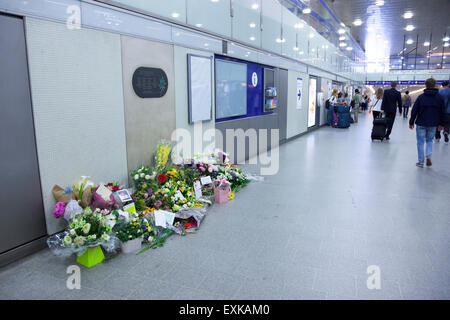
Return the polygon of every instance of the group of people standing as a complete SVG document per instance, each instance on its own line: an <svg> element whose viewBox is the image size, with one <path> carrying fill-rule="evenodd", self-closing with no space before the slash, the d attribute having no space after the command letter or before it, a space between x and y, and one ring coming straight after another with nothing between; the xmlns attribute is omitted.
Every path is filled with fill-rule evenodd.
<svg viewBox="0 0 450 320"><path fill-rule="evenodd" d="M448 81L444 81L440 91L436 86L436 79L430 78L425 81L426 90L417 98L412 108L409 123L410 130L416 128L416 132L418 156L418 161L416 165L423 168L426 161L427 166L432 166L431 155L432 157L433 138L440 136L440 131L444 130L445 143L449 143L450 123L450 90ZM378 88L369 103L369 113L372 112L374 118L385 116L387 123L387 127L385 139L389 140L396 117L397 109L403 118L408 118L409 109L412 104L412 99L407 90L402 98L402 94L396 89L397 83L392 81L390 89L385 90Z"/></svg>

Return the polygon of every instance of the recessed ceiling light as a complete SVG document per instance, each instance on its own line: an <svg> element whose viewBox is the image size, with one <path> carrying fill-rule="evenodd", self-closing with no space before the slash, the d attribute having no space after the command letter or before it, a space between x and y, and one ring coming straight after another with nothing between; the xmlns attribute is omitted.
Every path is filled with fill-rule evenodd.
<svg viewBox="0 0 450 320"><path fill-rule="evenodd" d="M445 47L448 47L449 45L449 43L447 42L446 43L445 42L443 46Z"/></svg>
<svg viewBox="0 0 450 320"><path fill-rule="evenodd" d="M211 0L211 2L216 3L214 2L219 2L219 0Z"/></svg>
<svg viewBox="0 0 450 320"><path fill-rule="evenodd" d="M310 38L314 38L314 34L312 33L310 33L309 36Z"/></svg>
<svg viewBox="0 0 450 320"><path fill-rule="evenodd" d="M202 27L202 24L198 23L197 25L196 23L196 27L200 27L198 28Z"/></svg>
<svg viewBox="0 0 450 320"><path fill-rule="evenodd" d="M251 41L255 41L255 37L253 36L249 38Z"/></svg>
<svg viewBox="0 0 450 320"><path fill-rule="evenodd" d="M344 23L342 22L341 21L340 25L345 28L346 27Z"/></svg>
<svg viewBox="0 0 450 320"><path fill-rule="evenodd" d="M298 51L300 49L298 47L294 47L293 49L294 51Z"/></svg>
<svg viewBox="0 0 450 320"><path fill-rule="evenodd" d="M374 3L378 6L383 6L384 4L384 0L378 0Z"/></svg>
<svg viewBox="0 0 450 320"><path fill-rule="evenodd" d="M278 43L284 43L286 40L283 38L277 38L276 41Z"/></svg>
<svg viewBox="0 0 450 320"><path fill-rule="evenodd" d="M294 25L295 28L300 29L304 27L305 26L301 23L298 23Z"/></svg>
<svg viewBox="0 0 450 320"><path fill-rule="evenodd" d="M259 8L259 4L255 3L253 4L252 4L251 8L255 10L257 10Z"/></svg>
<svg viewBox="0 0 450 320"><path fill-rule="evenodd" d="M413 17L413 13L411 12L405 12L403 16L405 20L406 19L409 19Z"/></svg>
<svg viewBox="0 0 450 320"><path fill-rule="evenodd" d="M345 33L345 29L342 29L342 28L338 30L339 35L340 34L344 34Z"/></svg>
<svg viewBox="0 0 450 320"><path fill-rule="evenodd" d="M363 24L361 23L363 23L361 19L357 19L352 23L356 26L359 26Z"/></svg>
<svg viewBox="0 0 450 320"><path fill-rule="evenodd" d="M412 44L414 41L411 39L409 39L405 42L408 44Z"/></svg>
<svg viewBox="0 0 450 320"><path fill-rule="evenodd" d="M338 45L341 47L344 47L348 45L344 42L342 42Z"/></svg>
<svg viewBox="0 0 450 320"><path fill-rule="evenodd" d="M427 41L426 43L425 41L423 45L426 46L430 46L430 42Z"/></svg>
<svg viewBox="0 0 450 320"><path fill-rule="evenodd" d="M367 26L367 31L372 32L370 31L374 31L374 28L370 26L368 28Z"/></svg>
<svg viewBox="0 0 450 320"><path fill-rule="evenodd" d="M307 14L311 13L311 9L310 8L306 8L301 11L305 14Z"/></svg>
<svg viewBox="0 0 450 320"><path fill-rule="evenodd" d="M350 51L354 49L352 47L348 47L347 46L346 50Z"/></svg>
<svg viewBox="0 0 450 320"><path fill-rule="evenodd" d="M450 37L447 36L443 38L443 41L446 42L450 40Z"/></svg>
<svg viewBox="0 0 450 320"><path fill-rule="evenodd" d="M405 28L406 31L411 31L415 29L416 28L412 25L407 25Z"/></svg>
<svg viewBox="0 0 450 320"><path fill-rule="evenodd" d="M386 40L385 39L384 44L389 44L389 42L390 41Z"/></svg>
<svg viewBox="0 0 450 320"><path fill-rule="evenodd" d="M424 60L420 60L420 63L424 63Z"/></svg>
<svg viewBox="0 0 450 320"><path fill-rule="evenodd" d="M301 51L300 50L299 55L303 55L304 53L305 52Z"/></svg>
<svg viewBox="0 0 450 320"><path fill-rule="evenodd" d="M256 24L254 23L250 23L249 27L251 28L255 28L256 26Z"/></svg>
<svg viewBox="0 0 450 320"><path fill-rule="evenodd" d="M208 43L204 43L204 46L207 47L210 45Z"/></svg>
<svg viewBox="0 0 450 320"><path fill-rule="evenodd" d="M377 34L376 37L376 38L380 39L382 37L381 34Z"/></svg>
<svg viewBox="0 0 450 320"><path fill-rule="evenodd" d="M344 36L342 36L338 38L340 39L338 40L342 41L346 40L346 37Z"/></svg>
<svg viewBox="0 0 450 320"><path fill-rule="evenodd" d="M170 15L174 18L177 18L181 15L179 13L175 12Z"/></svg>

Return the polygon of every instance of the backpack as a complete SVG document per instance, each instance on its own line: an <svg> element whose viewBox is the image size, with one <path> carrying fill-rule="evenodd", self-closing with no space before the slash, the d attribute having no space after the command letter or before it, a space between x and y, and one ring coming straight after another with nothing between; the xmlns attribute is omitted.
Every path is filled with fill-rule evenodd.
<svg viewBox="0 0 450 320"><path fill-rule="evenodd" d="M328 98L325 102L325 108L328 110L330 106L330 102Z"/></svg>
<svg viewBox="0 0 450 320"><path fill-rule="evenodd" d="M405 98L405 102L403 106L408 107L412 106L411 105L411 98L412 97L408 96L406 97Z"/></svg>

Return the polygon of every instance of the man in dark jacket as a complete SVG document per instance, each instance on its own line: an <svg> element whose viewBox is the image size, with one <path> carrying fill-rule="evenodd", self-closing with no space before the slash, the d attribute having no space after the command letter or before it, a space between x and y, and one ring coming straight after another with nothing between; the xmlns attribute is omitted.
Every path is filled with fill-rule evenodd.
<svg viewBox="0 0 450 320"><path fill-rule="evenodd" d="M397 84L394 80L391 84L391 89L385 90L384 92L381 109L381 112L385 114L387 121L387 130L385 138L386 140L390 140L390 134L391 134L395 119L397 106L401 115L402 109L402 102L401 93L395 89Z"/></svg>
<svg viewBox="0 0 450 320"><path fill-rule="evenodd" d="M417 166L423 168L424 164L424 145L426 141L426 163L428 167L432 165L431 159L433 144L433 139L437 126L441 131L445 121L445 115L444 100L436 87L436 79L430 78L425 81L426 88L423 93L417 99L413 107L409 124L411 129L414 129L414 124L417 125L416 133L417 139L418 161Z"/></svg>

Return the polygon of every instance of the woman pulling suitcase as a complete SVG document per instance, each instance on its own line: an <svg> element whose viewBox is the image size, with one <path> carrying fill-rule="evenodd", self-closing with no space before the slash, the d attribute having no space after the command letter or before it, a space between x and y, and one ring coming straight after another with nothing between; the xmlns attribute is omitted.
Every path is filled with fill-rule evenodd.
<svg viewBox="0 0 450 320"><path fill-rule="evenodd" d="M382 88L378 88L376 92L375 97L371 100L370 104L369 113L373 112L373 127L371 137L373 142L375 139L383 141L385 137L387 128L387 121L384 117L383 119L381 109L383 94L384 93Z"/></svg>

